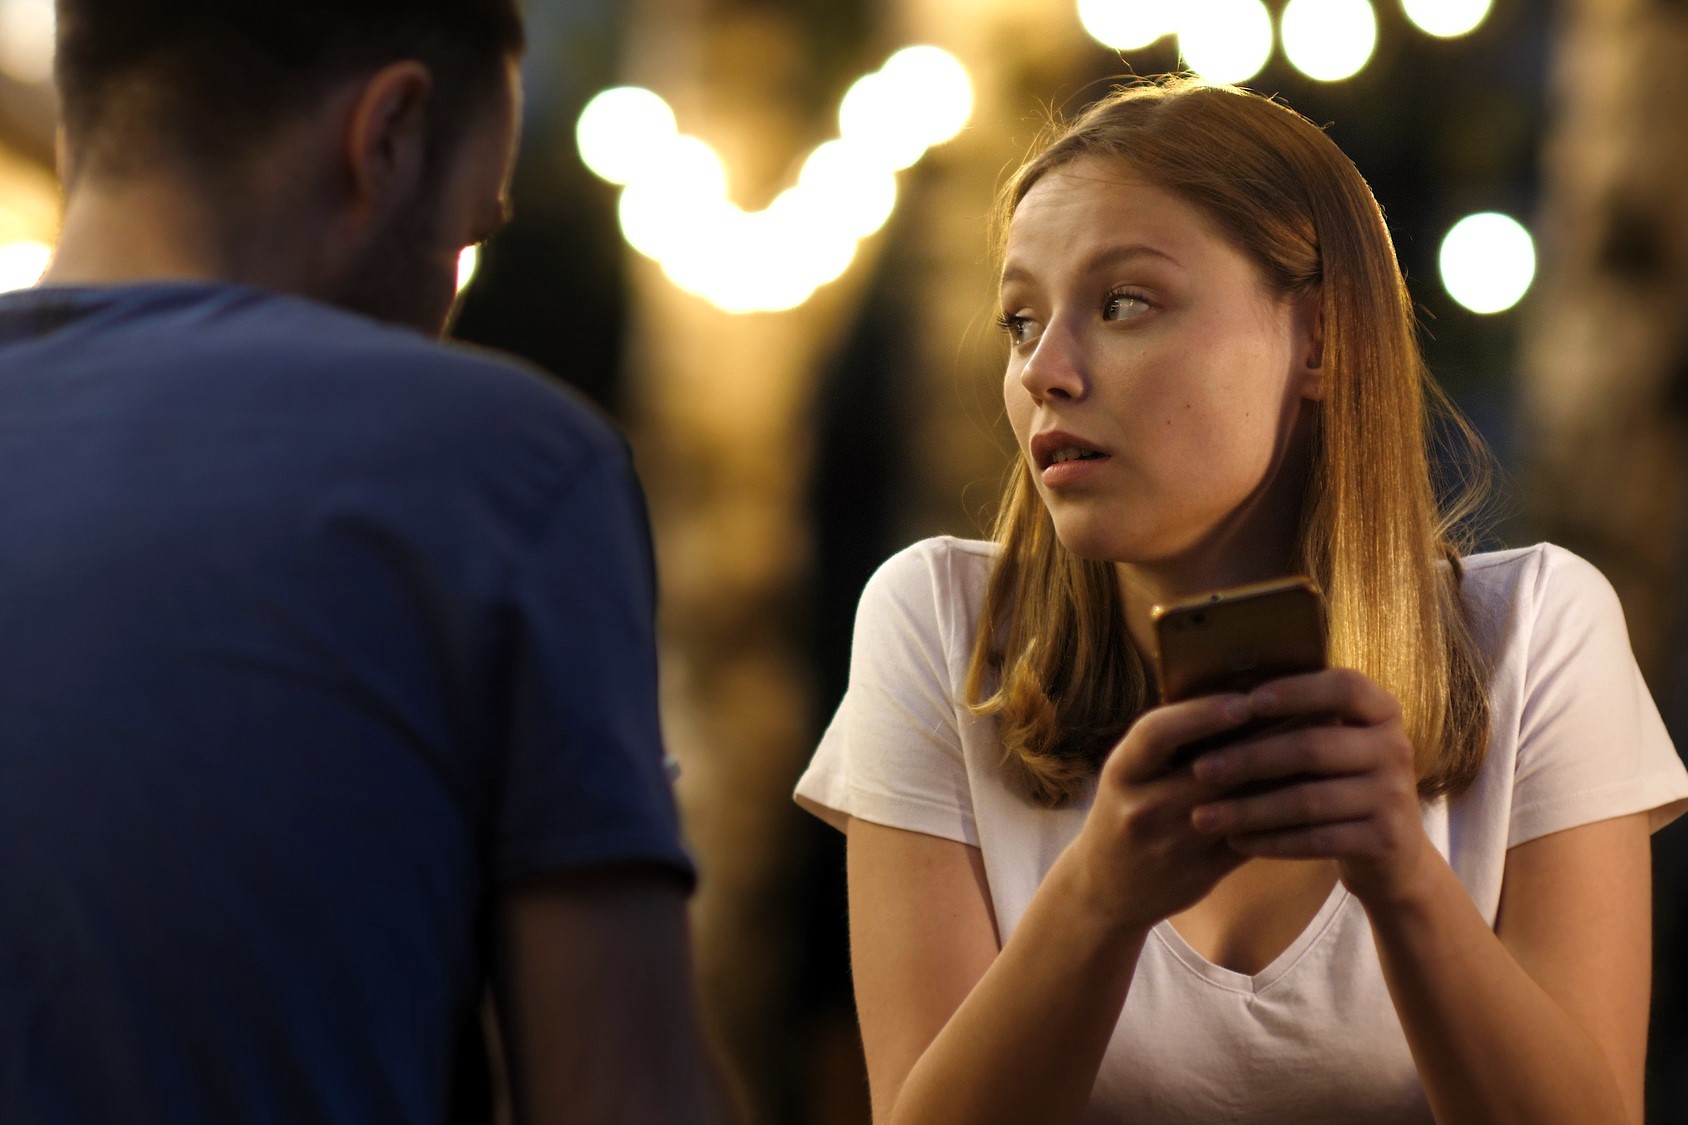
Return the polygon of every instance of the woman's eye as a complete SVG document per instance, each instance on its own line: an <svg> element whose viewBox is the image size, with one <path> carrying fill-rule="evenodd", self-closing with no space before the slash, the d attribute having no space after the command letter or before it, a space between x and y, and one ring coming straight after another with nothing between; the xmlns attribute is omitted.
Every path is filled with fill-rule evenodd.
<svg viewBox="0 0 1688 1125"><path fill-rule="evenodd" d="M1107 297L1104 307L1104 320L1122 320L1134 318L1149 310L1150 306L1144 298L1132 293L1114 293Z"/></svg>
<svg viewBox="0 0 1688 1125"><path fill-rule="evenodd" d="M1008 336L1012 344L1022 343L1029 339L1031 332L1031 323L1028 317L1011 314L1002 314L997 319L997 324Z"/></svg>

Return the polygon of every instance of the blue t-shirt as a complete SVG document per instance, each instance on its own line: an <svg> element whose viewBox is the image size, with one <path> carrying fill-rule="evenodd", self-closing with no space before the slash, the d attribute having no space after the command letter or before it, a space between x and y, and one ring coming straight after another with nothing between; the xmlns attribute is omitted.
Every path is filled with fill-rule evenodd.
<svg viewBox="0 0 1688 1125"><path fill-rule="evenodd" d="M399 1123L444 1121L484 973L484 920L492 891L526 875L624 861L661 864L690 879L658 735L649 526L624 441L587 407L513 364L304 301L231 286L169 283L99 290L43 289L0 296L0 1123Z"/></svg>

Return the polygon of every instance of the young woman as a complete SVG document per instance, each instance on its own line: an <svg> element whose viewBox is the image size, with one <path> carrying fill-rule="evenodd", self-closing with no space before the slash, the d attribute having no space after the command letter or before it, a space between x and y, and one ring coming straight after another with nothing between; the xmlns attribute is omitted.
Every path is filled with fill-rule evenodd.
<svg viewBox="0 0 1688 1125"><path fill-rule="evenodd" d="M1000 306L1009 349L1003 396L1020 452L993 543L929 539L888 560L862 595L848 692L798 792L799 802L847 832L853 969L876 1123L1251 1122L1640 1122L1651 959L1649 834L1688 806L1688 779L1636 669L1616 596L1592 566L1551 545L1461 557L1434 497L1426 451L1426 407L1441 402L1416 352L1410 303L1379 209L1358 172L1321 131L1282 105L1234 90L1169 80L1119 91L1087 111L1030 159L1005 192ZM1329 597L1332 670L1156 707L1150 608L1206 591L1293 572L1313 576ZM1314 725L1226 742L1223 733L1262 716L1316 719ZM1181 757L1180 748L1218 734L1219 748Z"/></svg>

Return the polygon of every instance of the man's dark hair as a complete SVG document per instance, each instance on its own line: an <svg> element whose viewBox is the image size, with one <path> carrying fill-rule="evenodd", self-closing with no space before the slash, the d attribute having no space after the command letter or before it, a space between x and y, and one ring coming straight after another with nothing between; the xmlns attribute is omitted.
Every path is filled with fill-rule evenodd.
<svg viewBox="0 0 1688 1125"><path fill-rule="evenodd" d="M449 147L499 84L505 63L524 48L519 0L58 0L57 78L67 139L80 166L120 175L162 158L181 161L206 172L228 168L259 146L287 121L310 112L339 84L398 60L415 59L431 69L436 83L430 101L433 149Z"/></svg>

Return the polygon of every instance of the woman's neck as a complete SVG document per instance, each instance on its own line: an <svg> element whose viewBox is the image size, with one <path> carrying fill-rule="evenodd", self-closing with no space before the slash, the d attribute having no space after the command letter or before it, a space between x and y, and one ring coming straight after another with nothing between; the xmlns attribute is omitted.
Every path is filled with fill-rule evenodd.
<svg viewBox="0 0 1688 1125"><path fill-rule="evenodd" d="M1203 538L1175 556L1161 559L1114 563L1130 638L1141 653L1150 658L1157 650L1152 627L1152 608L1220 589L1298 573L1304 568L1300 558L1299 533L1308 477L1310 412L1303 413L1266 481L1233 515Z"/></svg>

